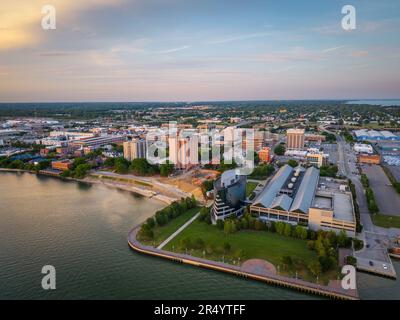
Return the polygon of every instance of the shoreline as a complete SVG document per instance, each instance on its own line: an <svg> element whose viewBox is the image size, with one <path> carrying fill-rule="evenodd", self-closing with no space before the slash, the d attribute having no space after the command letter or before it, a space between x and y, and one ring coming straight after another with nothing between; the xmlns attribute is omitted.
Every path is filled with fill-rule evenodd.
<svg viewBox="0 0 400 320"><path fill-rule="evenodd" d="M130 248L136 252L169 260L175 262L182 263L207 269L223 272L237 276L263 282L268 284L296 290L308 294L317 295L333 299L348 300L359 300L358 290L345 290L338 286L325 286L298 279L291 278L274 274L267 275L243 270L240 266L236 266L220 262L205 259L183 254L168 251L141 244L137 239L137 235L141 225L137 225L128 233L128 244Z"/></svg>
<svg viewBox="0 0 400 320"><path fill-rule="evenodd" d="M55 178L62 181L69 181L88 184L91 185L101 185L112 188L116 189L130 192L137 195L142 196L149 199L154 199L168 205L177 200L166 196L138 188L139 187L130 186L108 182L104 181L100 179L99 180L81 179L73 178L69 177L67 178L52 174L47 173L43 171L33 171L21 169L0 168L0 172L19 173L27 173L36 175L41 176L45 176Z"/></svg>

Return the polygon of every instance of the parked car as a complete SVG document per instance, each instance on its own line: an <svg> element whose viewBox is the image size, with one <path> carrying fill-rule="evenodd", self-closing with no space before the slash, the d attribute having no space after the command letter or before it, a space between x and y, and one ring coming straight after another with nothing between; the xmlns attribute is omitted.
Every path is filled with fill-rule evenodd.
<svg viewBox="0 0 400 320"><path fill-rule="evenodd" d="M383 264L383 267L386 271L388 268L389 267L385 264Z"/></svg>
<svg viewBox="0 0 400 320"><path fill-rule="evenodd" d="M369 261L369 265L372 266L374 265L372 261Z"/></svg>

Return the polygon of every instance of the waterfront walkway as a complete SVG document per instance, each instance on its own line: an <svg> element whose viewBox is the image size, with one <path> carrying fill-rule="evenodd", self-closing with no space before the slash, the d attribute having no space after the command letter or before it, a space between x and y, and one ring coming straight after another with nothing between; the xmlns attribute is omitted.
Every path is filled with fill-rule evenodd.
<svg viewBox="0 0 400 320"><path fill-rule="evenodd" d="M161 249L168 243L173 239L180 233L188 226L199 216L200 212L199 212L196 214L184 224L177 230L165 240L157 247L157 249Z"/></svg>
<svg viewBox="0 0 400 320"><path fill-rule="evenodd" d="M345 290L335 281L330 282L330 285L326 286L317 284L294 278L291 278L272 273L267 275L265 272L258 273L257 270L246 270L240 266L232 265L220 262L209 260L188 255L163 250L141 244L137 239L137 234L140 229L140 225L131 230L128 236L128 243L131 248L138 252L166 259L177 262L205 268L224 272L239 276L264 282L270 284L298 290L310 294L314 294L330 298L350 300L355 300L359 299L357 290Z"/></svg>

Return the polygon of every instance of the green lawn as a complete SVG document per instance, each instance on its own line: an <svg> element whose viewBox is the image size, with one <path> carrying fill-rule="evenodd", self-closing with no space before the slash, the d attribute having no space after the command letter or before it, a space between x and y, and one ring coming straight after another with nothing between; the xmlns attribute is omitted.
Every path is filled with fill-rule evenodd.
<svg viewBox="0 0 400 320"><path fill-rule="evenodd" d="M395 228L400 228L400 216L391 216L379 214L374 214L372 215L371 216L372 220L375 225L386 228L394 227Z"/></svg>
<svg viewBox="0 0 400 320"><path fill-rule="evenodd" d="M249 197L256 187L257 187L258 183L254 182L247 182L246 189L246 197Z"/></svg>
<svg viewBox="0 0 400 320"><path fill-rule="evenodd" d="M167 251L184 252L186 248L182 248L182 240L189 238L193 240L200 238L204 241L206 250L191 250L191 254L195 256L204 257L212 260L221 261L224 255L224 261L231 264L244 261L250 259L257 258L266 260L277 266L282 267L282 256L290 256L300 262L296 268L301 276L304 280L315 281L306 268L311 261L315 261L317 258L316 252L312 251L307 248L307 241L283 236L266 231L240 231L233 234L227 235L221 230L214 226L196 220L163 248ZM232 249L228 252L224 252L223 245L228 242ZM281 274L293 275L295 271L289 270L285 271L281 269ZM323 276L320 280L323 281Z"/></svg>
<svg viewBox="0 0 400 320"><path fill-rule="evenodd" d="M153 230L154 234L154 238L155 246L157 246L160 244L166 239L180 227L196 214L201 209L198 207L190 209L189 210L181 214L181 215L170 221L165 225L161 227L159 226L155 226ZM142 242L153 245L153 241L142 241Z"/></svg>

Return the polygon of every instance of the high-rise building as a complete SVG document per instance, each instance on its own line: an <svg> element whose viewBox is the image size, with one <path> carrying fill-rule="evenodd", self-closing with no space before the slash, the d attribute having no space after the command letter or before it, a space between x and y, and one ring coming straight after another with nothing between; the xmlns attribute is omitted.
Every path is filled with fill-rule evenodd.
<svg viewBox="0 0 400 320"><path fill-rule="evenodd" d="M305 133L305 129L288 129L287 132L287 149L290 150L300 150L304 148Z"/></svg>
<svg viewBox="0 0 400 320"><path fill-rule="evenodd" d="M138 158L146 158L146 141L141 139L133 139L132 141L128 141L123 143L124 158L128 160L129 161L131 161Z"/></svg>
<svg viewBox="0 0 400 320"><path fill-rule="evenodd" d="M199 163L198 157L198 150L199 139L197 135L193 135L186 137L169 137L169 161L174 164L176 169L187 169L196 165Z"/></svg>

